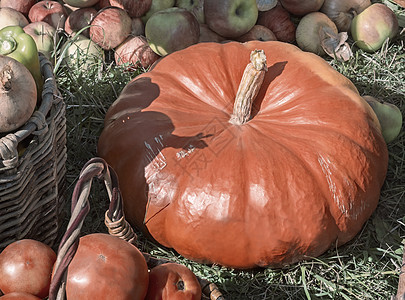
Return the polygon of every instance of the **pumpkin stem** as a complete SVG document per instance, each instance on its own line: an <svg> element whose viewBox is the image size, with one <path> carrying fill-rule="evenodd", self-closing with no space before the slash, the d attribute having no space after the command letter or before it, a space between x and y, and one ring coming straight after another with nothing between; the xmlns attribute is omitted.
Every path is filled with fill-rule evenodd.
<svg viewBox="0 0 405 300"><path fill-rule="evenodd" d="M4 93L5 92L9 92L7 91L11 90L11 80L13 76L13 72L12 68L8 65L5 65L0 72L0 91Z"/></svg>
<svg viewBox="0 0 405 300"><path fill-rule="evenodd" d="M233 112L229 121L231 123L235 125L241 125L249 121L251 114L252 105L258 93L263 82L265 73L267 70L267 64L266 57L263 50L255 50L251 52L250 59L250 63L246 67L243 74L236 96L234 104Z"/></svg>

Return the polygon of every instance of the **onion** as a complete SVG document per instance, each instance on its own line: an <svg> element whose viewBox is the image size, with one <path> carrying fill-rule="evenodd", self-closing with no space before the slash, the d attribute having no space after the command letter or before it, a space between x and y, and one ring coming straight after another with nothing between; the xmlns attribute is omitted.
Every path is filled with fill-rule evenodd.
<svg viewBox="0 0 405 300"><path fill-rule="evenodd" d="M297 27L296 34L296 40L298 45L302 50L314 53L320 55L324 55L326 54L321 45L321 39L320 30L326 30L330 35L334 34L338 35L338 31L336 26L331 19L324 14L320 12L314 12L306 15L301 19Z"/></svg>
<svg viewBox="0 0 405 300"><path fill-rule="evenodd" d="M348 37L347 32L338 33L337 27L329 17L323 13L319 12L312 12L303 17L298 24L296 32L296 40L298 45L302 50L314 53L321 56L326 54L334 58L346 61L353 55L350 48L346 41Z"/></svg>
<svg viewBox="0 0 405 300"><path fill-rule="evenodd" d="M1 105L0 118L0 132L3 133L9 132L17 129L28 121L35 109L37 101L37 91L36 84L32 75L24 65L16 60L6 56L0 56L0 101Z"/></svg>
<svg viewBox="0 0 405 300"><path fill-rule="evenodd" d="M320 10L322 12L326 14L336 25L340 33L349 31L352 19L366 8L371 5L371 0L324 0L324 3Z"/></svg>

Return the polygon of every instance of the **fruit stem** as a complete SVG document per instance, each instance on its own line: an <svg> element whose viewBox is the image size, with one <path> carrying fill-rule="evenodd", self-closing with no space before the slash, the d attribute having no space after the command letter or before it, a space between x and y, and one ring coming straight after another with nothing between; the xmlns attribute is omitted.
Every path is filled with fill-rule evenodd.
<svg viewBox="0 0 405 300"><path fill-rule="evenodd" d="M1 85L0 87L0 91L4 93L5 92L9 92L7 91L11 90L11 81L13 74L12 68L8 65L5 65L0 72L0 81Z"/></svg>
<svg viewBox="0 0 405 300"><path fill-rule="evenodd" d="M243 74L235 99L234 105L233 112L229 121L231 124L238 125L242 125L249 121L251 115L252 105L259 91L264 79L265 73L267 70L267 64L266 57L263 50L253 50L250 55L250 63L246 67Z"/></svg>
<svg viewBox="0 0 405 300"><path fill-rule="evenodd" d="M0 39L0 55L7 55L16 50L17 44L14 38L10 37L6 38L8 39Z"/></svg>

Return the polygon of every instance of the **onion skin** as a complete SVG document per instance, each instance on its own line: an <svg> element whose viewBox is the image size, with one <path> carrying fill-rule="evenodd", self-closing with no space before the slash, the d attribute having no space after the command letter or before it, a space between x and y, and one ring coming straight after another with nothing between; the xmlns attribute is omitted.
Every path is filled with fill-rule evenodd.
<svg viewBox="0 0 405 300"><path fill-rule="evenodd" d="M17 129L26 123L34 112L37 101L37 89L35 81L33 77L26 67L21 63L14 59L9 57L0 55L0 102L1 106L0 119L0 133L10 132Z"/></svg>
<svg viewBox="0 0 405 300"><path fill-rule="evenodd" d="M372 4L370 0L324 0L324 2L320 10L320 11L324 13L335 23L337 27L339 32L346 32L350 31L351 22L355 16L362 12L362 11Z"/></svg>
<svg viewBox="0 0 405 300"><path fill-rule="evenodd" d="M319 11L323 4L324 0L281 0L279 1L286 10L292 14L298 16L304 16L308 14L309 13Z"/></svg>
<svg viewBox="0 0 405 300"><path fill-rule="evenodd" d="M322 56L326 54L321 45L321 41L320 30L324 27L329 28L333 33L337 35L338 31L336 25L330 20L328 16L320 12L312 12L303 17L300 21L297 27L296 34L296 41L298 45L302 50L314 53L318 55Z"/></svg>
<svg viewBox="0 0 405 300"><path fill-rule="evenodd" d="M295 41L296 27L292 21L290 17L290 13L279 4L277 6L267 11L263 12L259 12L257 23L258 25L262 25L270 29L276 36L277 40L291 43Z"/></svg>

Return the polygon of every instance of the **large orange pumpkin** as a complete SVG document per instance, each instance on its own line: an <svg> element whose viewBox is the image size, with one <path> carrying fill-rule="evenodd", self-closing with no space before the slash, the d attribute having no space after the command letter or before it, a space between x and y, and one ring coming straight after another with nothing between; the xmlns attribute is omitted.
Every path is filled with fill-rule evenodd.
<svg viewBox="0 0 405 300"><path fill-rule="evenodd" d="M370 107L361 97L353 84L316 55L306 53L287 43L254 41L243 44L232 42L224 44L208 43L198 44L172 54L159 61L152 70L139 76L128 84L106 114L105 125L98 144L99 155L107 160L118 174L128 220L149 234L162 245L173 248L185 257L202 262L212 262L232 267L247 268L257 266L280 266L322 254L332 246L345 244L356 235L377 206L380 190L385 178L388 158L387 150L377 118ZM230 123L235 96L251 52L256 49L263 49L267 57L268 70L253 106L250 120L240 126Z"/></svg>

